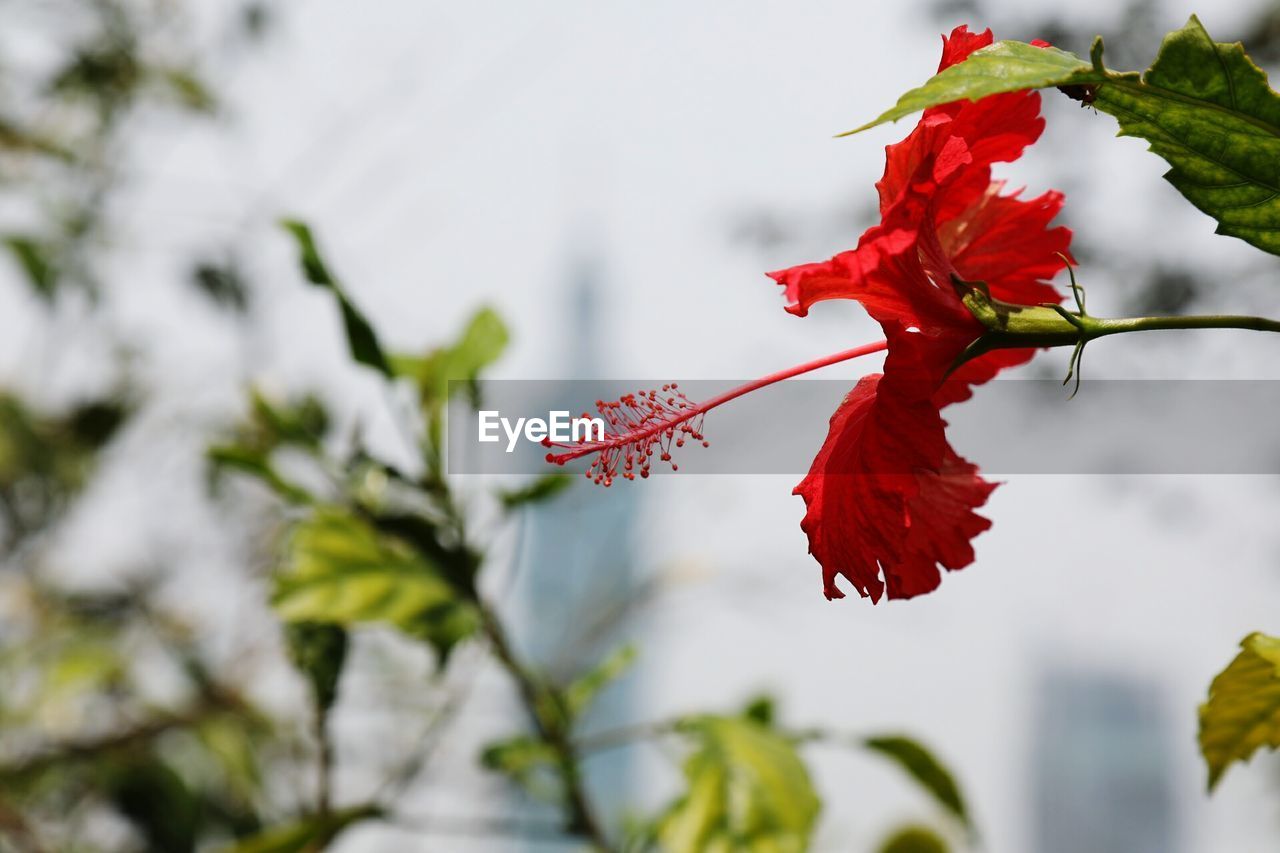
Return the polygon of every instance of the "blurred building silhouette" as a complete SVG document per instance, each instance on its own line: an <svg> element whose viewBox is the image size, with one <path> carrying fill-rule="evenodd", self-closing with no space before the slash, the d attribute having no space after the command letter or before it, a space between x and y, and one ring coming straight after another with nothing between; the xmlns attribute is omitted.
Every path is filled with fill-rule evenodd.
<svg viewBox="0 0 1280 853"><path fill-rule="evenodd" d="M640 490L622 485L611 489L605 501L599 488L582 480L551 502L526 510L514 597L521 609L516 616L517 638L525 655L561 683L589 668L630 640L627 622L639 598L634 563L634 522ZM563 366L556 375L570 379L606 379L607 347L598 330L606 326L600 309L602 264L589 254L574 263L568 285L569 310L565 311ZM617 748L593 757L586 764L587 781L597 807L608 824L615 824L633 798L630 750ZM632 724L638 686L634 675L626 675L603 692L581 723L583 732Z"/></svg>
<svg viewBox="0 0 1280 853"><path fill-rule="evenodd" d="M1047 853L1179 853L1181 833L1176 818L1170 750L1171 734L1167 713L1155 684L1106 672L1050 666L1039 677L1031 756L1033 852Z"/></svg>

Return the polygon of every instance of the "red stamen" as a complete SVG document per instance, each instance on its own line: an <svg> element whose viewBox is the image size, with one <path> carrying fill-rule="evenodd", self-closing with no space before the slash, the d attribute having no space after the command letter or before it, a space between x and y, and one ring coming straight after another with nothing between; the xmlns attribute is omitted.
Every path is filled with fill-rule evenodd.
<svg viewBox="0 0 1280 853"><path fill-rule="evenodd" d="M624 479L648 478L655 446L661 461L669 463L674 472L678 467L671 457L672 447L682 447L689 439L709 448L709 442L702 433L704 416L710 410L760 388L834 364L885 350L888 342L879 341L828 356L768 375L696 404L679 391L676 382L663 385L660 391L650 390L626 394L616 401L596 401L597 410L606 423L605 440L580 439L572 444L544 441L544 446L565 448L565 453L547 453L546 461L560 465L594 453L596 455L584 475L598 484L609 486L621 468Z"/></svg>

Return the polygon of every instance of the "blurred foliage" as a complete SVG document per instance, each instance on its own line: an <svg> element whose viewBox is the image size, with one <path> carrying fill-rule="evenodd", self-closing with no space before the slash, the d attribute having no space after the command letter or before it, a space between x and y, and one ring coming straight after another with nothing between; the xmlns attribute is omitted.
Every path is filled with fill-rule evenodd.
<svg viewBox="0 0 1280 853"><path fill-rule="evenodd" d="M937 833L928 827L916 826L907 826L896 831L883 842L879 849L879 853L946 853L950 849L946 841Z"/></svg>
<svg viewBox="0 0 1280 853"><path fill-rule="evenodd" d="M695 747L683 766L689 791L668 809L658 825L657 836L664 849L672 851L697 850L752 851L801 851L807 848L821 805L806 768L796 752L796 743L750 717L705 717L687 721L680 729Z"/></svg>
<svg viewBox="0 0 1280 853"><path fill-rule="evenodd" d="M287 220L282 224L294 238L298 246L300 264L307 280L317 286L330 290L337 300L341 313L351 356L355 361L373 368L388 376L393 372L368 321L350 300L321 257L310 229L302 222Z"/></svg>
<svg viewBox="0 0 1280 853"><path fill-rule="evenodd" d="M506 776L519 787L537 799L556 804L563 804L566 796L558 767L559 757L554 747L537 737L520 735L486 745L480 756L480 763L486 769Z"/></svg>
<svg viewBox="0 0 1280 853"><path fill-rule="evenodd" d="M1208 789L1213 790L1231 763L1247 761L1260 747L1280 748L1280 639L1256 632L1241 640L1241 653L1212 681L1207 702L1201 706L1199 738L1201 750L1208 767Z"/></svg>
<svg viewBox="0 0 1280 853"><path fill-rule="evenodd" d="M49 248L26 236L12 235L5 238L5 243L29 283L38 295L47 300L52 298L58 282L58 275Z"/></svg>
<svg viewBox="0 0 1280 853"><path fill-rule="evenodd" d="M216 112L217 98L198 65L184 4L147 2L143 0L52 0L23 24L28 39L50 41L64 51L58 62L36 65L0 64L0 83L7 93L0 117L0 191L20 200L26 225L0 234L10 256L37 296L50 304L65 286L74 285L95 292L101 287L95 265L108 238L107 201L124 181L121 156L131 118L148 109L192 116L209 116Z"/></svg>
<svg viewBox="0 0 1280 853"><path fill-rule="evenodd" d="M604 689L615 682L631 669L637 657L637 649L630 644L619 648L601 660L593 667L579 676L564 688L565 709L572 718L578 718L585 712Z"/></svg>
<svg viewBox="0 0 1280 853"><path fill-rule="evenodd" d="M1188 312L1202 288L1202 279L1183 269L1167 267L1155 264L1140 283L1129 303L1131 311L1141 315L1179 314Z"/></svg>
<svg viewBox="0 0 1280 853"><path fill-rule="evenodd" d="M207 452L212 484L221 488L231 472L258 480L290 510L271 578L271 604L281 623L281 644L306 687L313 711L307 752L297 757L297 723L271 719L218 675L190 626L165 612L150 582L111 593L66 593L21 573L0 590L0 601L18 617L0 622L0 681L21 687L0 695L0 722L7 734L0 752L0 834L20 850L75 849L93 836L92 821L107 812L131 828L116 850L194 851L217 841L237 852L322 850L350 826L370 820L396 821L399 805L391 795L370 803L332 804L333 775L341 769L329 726L330 711L343 705L341 686L359 633L382 625L432 649L441 670L461 642L482 642L517 685L530 727L483 749L479 764L563 812L560 833L612 850L614 831L600 824L580 767L592 749L577 727L595 700L633 666L637 650L625 644L559 682L527 665L508 641L502 619L477 589L485 549L469 538L466 507L443 472L442 408L451 397L466 405L478 399L478 376L501 355L509 337L504 323L489 308L477 312L454 342L416 357L385 358L373 328L335 280L305 225L293 224L305 275L331 292L342 311L353 361L378 369L387 383L409 383L417 397L417 458L410 474L374 459L359 443L335 443L329 412L316 396L304 395L281 401L253 389L243 419ZM652 727L653 735L674 734L688 745L683 793L629 836L644 849L801 851L808 846L821 807L800 751L809 736L775 730L773 699L760 696L736 716L701 715ZM126 422L131 409L117 395L54 415L35 415L14 397L0 405L0 486L23 520L15 536L54 520L91 475L97 457ZM489 494L495 508L508 510L556 499L570 480L558 474ZM273 804L269 783L300 771L315 775L315 796L284 810ZM169 688L154 697L140 670L155 678L156 657L168 661ZM430 748L407 761L409 780L425 766ZM938 797L940 764L934 778L917 768L916 776ZM525 828L498 822L498 830L520 836Z"/></svg>
<svg viewBox="0 0 1280 853"><path fill-rule="evenodd" d="M509 342L509 334L504 323L492 309L480 309L470 320L459 339L451 345L434 349L424 356L400 356L394 360L395 374L410 377L415 381L425 410L436 413L450 397L461 392L468 394L474 405L478 405L476 384L480 371L498 361ZM463 383L453 387L449 383Z"/></svg>
<svg viewBox="0 0 1280 853"><path fill-rule="evenodd" d="M16 392L0 390L0 733L0 849L21 851L138 850L177 853L259 830L271 807L263 765L281 760L282 731L215 665L195 626L167 606L163 578L147 570L89 588L58 579L53 554L61 529L147 396L129 378L61 403L35 403ZM6 5L6 36L48 46L47 62L28 64L0 51L0 197L12 215L0 238L19 285L25 284L53 316L68 285L98 291L98 268L110 235L110 202L121 185L132 118L147 111L209 116L217 102L193 59L183 4L119 0ZM79 323L97 324L99 317L90 311ZM123 360L113 372L128 377Z"/></svg>
<svg viewBox="0 0 1280 853"><path fill-rule="evenodd" d="M970 819L959 787L949 771L928 749L913 739L898 735L868 737L862 744L869 750L883 755L896 763L965 826L970 826Z"/></svg>
<svg viewBox="0 0 1280 853"><path fill-rule="evenodd" d="M576 479L565 474L553 473L537 477L526 485L515 489L505 489L499 492L499 499L504 508L510 511L551 500L574 484Z"/></svg>
<svg viewBox="0 0 1280 853"><path fill-rule="evenodd" d="M217 261L208 259L198 261L191 270L191 280L197 289L204 294L218 307L240 314L246 313L249 308L250 292L249 285L242 271L234 260Z"/></svg>
<svg viewBox="0 0 1280 853"><path fill-rule="evenodd" d="M359 822L379 817L381 813L376 806L362 805L339 810L331 814L306 818L285 825L273 827L240 841L228 849L227 853L309 853L323 849L344 830Z"/></svg>
<svg viewBox="0 0 1280 853"><path fill-rule="evenodd" d="M1273 1L1261 5L1245 24L1240 33L1240 38L1247 52L1258 61L1265 64L1274 64L1280 61L1280 4Z"/></svg>
<svg viewBox="0 0 1280 853"><path fill-rule="evenodd" d="M3 536L0 540L9 549L26 537L43 529L60 515L70 499L78 493L89 479L100 453L126 422L131 408L122 396L114 395L98 400L87 400L59 414L43 414L32 411L22 400L0 391L0 519L3 523Z"/></svg>
<svg viewBox="0 0 1280 853"><path fill-rule="evenodd" d="M475 632L479 623L473 606L459 597L442 569L410 544L379 532L374 526L339 508L319 507L305 520L294 527L285 563L277 575L272 604L285 622L328 622L339 626L381 621L432 644L443 660L457 643Z"/></svg>
<svg viewBox="0 0 1280 853"><path fill-rule="evenodd" d="M386 382L412 377L422 421L416 436L418 477L375 462L363 451L337 458L310 431L283 426L300 422L295 406L276 407L254 395L249 423L210 457L217 465L233 458L256 460L237 469L255 476L287 502L296 502L298 488L276 475L273 455L290 435L328 481L329 497L303 501L274 576L273 606L290 629L295 661L311 681L316 702L323 711L335 696L347 635L321 634L322 626L354 632L381 623L431 646L443 668L456 644L481 639L517 686L530 728L488 744L478 762L534 798L558 806L564 817L563 832L611 850L611 833L599 823L580 769L593 741L578 734L578 724L597 697L632 667L637 650L623 645L561 683L529 666L510 644L502 618L479 592L477 581L485 551L467 537L467 515L441 465L443 405L464 390L460 403L476 403L479 374L502 354L509 334L495 312L485 308L473 316L456 342L418 357L392 356ZM774 704L763 696L734 716L701 715L653 727L649 734L675 733L692 749L684 764L687 791L662 813L632 829L632 846L678 851L707 850L806 850L821 806L798 749L811 735L788 734L773 728ZM384 349L325 261L309 228L295 221L289 225L306 278L330 291L344 314L352 360L378 369ZM879 738L867 745L898 760L923 787L963 820L963 800L950 774L923 748L906 738ZM560 476L492 493L495 504L508 509L554 498L565 487ZM394 803L377 804L389 813Z"/></svg>
<svg viewBox="0 0 1280 853"><path fill-rule="evenodd" d="M326 712L334 705L338 694L338 686L348 649L348 632L340 625L324 622L295 621L287 624L285 630L287 644L291 659L296 667L309 681L312 691L312 698L319 710Z"/></svg>
<svg viewBox="0 0 1280 853"><path fill-rule="evenodd" d="M511 334L493 309L476 310L451 341L410 353L390 353L325 258L306 223L288 221L302 276L334 298L352 361L373 369L390 393L416 397L403 433L412 437L414 458L402 468L381 461L364 445L359 427L340 437L327 406L315 395L274 396L251 389L240 422L228 425L206 454L212 498L262 511L238 536L270 533L265 584L250 564L242 587L269 590L269 643L221 650L190 613L204 591L175 594L166 571L131 569L126 579L87 589L56 581L47 539L72 512L147 395L128 383L59 407L37 406L16 393L0 393L0 763L0 849L276 853L323 850L350 827L373 820L415 826L400 795L430 766L433 745L455 720L459 704L437 678L415 686L435 714L427 735L415 741L366 801L347 795L333 778L367 757L338 751L330 722L353 690L379 678L377 669L353 673L365 635L377 631L434 658L438 672L457 666L459 646L477 647L513 681L524 715L525 728L483 749L480 764L558 808L556 835L613 850L620 832L602 824L583 772L592 739L580 730L590 707L633 668L637 649L625 644L574 672L551 674L527 663L509 640L502 612L480 592L493 532L477 536L476 503L504 524L525 507L556 499L572 481L560 473L476 494L444 474L445 404L478 405L481 375L505 353ZM0 192L22 212L21 225L0 232L13 271L50 316L67 307L69 290L106 293L102 262L116 226L112 201L127 181L133 120L149 113L205 122L220 115L220 98L188 24L195 13L187 3L143 0L52 0L29 22L59 53L47 67L16 67L0 54ZM670 850L803 850L810 842L821 806L802 753L809 736L775 729L773 700L762 696L737 715L700 715L645 728L654 737L677 736L687 749L681 791L667 808L643 821L635 836L646 847ZM242 322L257 306L242 257L234 247L193 254L184 265L186 284ZM245 671L264 664L292 665L306 707L267 711ZM229 6L238 38L257 43L269 31L275 12L263 1ZM935 798L950 775L939 766L911 772ZM499 818L462 829L522 836L527 829ZM449 831L449 820L418 819L424 832ZM266 488L248 498L234 489L247 478Z"/></svg>
<svg viewBox="0 0 1280 853"><path fill-rule="evenodd" d="M77 849L99 810L110 810L128 823L139 843L128 848L155 851L194 851L200 838L252 833L261 826L262 780L259 761L268 757L274 726L235 691L215 680L189 627L165 615L153 602L154 591L149 585L114 593L67 593L20 575L7 576L1 584L0 682L7 686L0 699L0 811L9 814L10 835L19 850ZM154 694L157 663L162 662L172 699ZM0 839L7 824L0 818Z"/></svg>
<svg viewBox="0 0 1280 853"><path fill-rule="evenodd" d="M271 458L278 449L294 449L313 456L319 453L329 430L329 414L321 401L311 394L281 403L273 403L255 389L250 395L250 410L247 418L240 423L228 441L209 448L207 455L210 462L211 487L216 489L226 471L237 471L257 477L278 495L293 503L306 503L315 499L306 489L287 481L275 468Z"/></svg>

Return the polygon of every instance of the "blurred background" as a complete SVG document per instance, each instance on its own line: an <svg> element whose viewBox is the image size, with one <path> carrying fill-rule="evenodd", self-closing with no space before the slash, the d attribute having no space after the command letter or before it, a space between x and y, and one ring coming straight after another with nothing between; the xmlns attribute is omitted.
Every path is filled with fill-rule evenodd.
<svg viewBox="0 0 1280 853"><path fill-rule="evenodd" d="M1197 11L1217 41L1242 40L1259 63L1280 61L1280 7L1266 2L1033 4L1008 2L613 4L242 2L0 0L0 448L0 778L0 849L107 850L183 850L239 835L297 809L308 748L303 684L287 661L266 582L288 515L258 486L210 482L206 450L249 414L247 391L309 403L332 437L359 434L377 458L408 465L384 384L348 360L332 300L303 282L279 218L306 219L386 346L418 352L451 337L482 303L506 317L512 344L489 375L500 378L746 379L880 337L857 305L828 302L800 322L763 273L849 248L873 220L884 145L902 138L906 123L836 141L936 69L940 34L959 24L1083 53L1100 32L1112 68L1146 68L1163 34ZM624 640L640 649L636 666L605 693L587 723L603 732L772 695L789 724L861 733L907 730L932 746L960 781L986 851L1273 851L1280 839L1280 764L1261 756L1206 797L1194 712L1243 635L1278 628L1280 484L1271 476L1010 476L989 502L975 564L920 600L826 602L802 532L793 476L660 477L603 491L581 486L495 530L486 585L531 661L568 672ZM475 763L478 750L512 726L515 692L478 649L463 643L444 669L388 630L357 634L333 721L335 803L361 803L395 779L407 818L357 826L331 846L346 851L556 849L557 841L489 836L467 816L537 812ZM1045 137L1000 175L1036 194L1059 187L1093 313L1280 313L1280 262L1223 236L1160 178L1166 166L1135 139L1114 140L1114 120L1048 92ZM807 755L823 804L814 850L872 850L888 827L937 811L908 781L854 752L817 748ZM1268 335L1182 332L1091 347L1087 378L1280 378L1280 348ZM679 756L645 743L604 751L585 766L602 811L612 823L660 808L677 787ZM198 799L207 833L163 827ZM1066 352L1052 351L1027 369L1035 377L1065 374ZM853 380L871 367L860 362L823 373ZM250 699L262 734L239 714Z"/></svg>

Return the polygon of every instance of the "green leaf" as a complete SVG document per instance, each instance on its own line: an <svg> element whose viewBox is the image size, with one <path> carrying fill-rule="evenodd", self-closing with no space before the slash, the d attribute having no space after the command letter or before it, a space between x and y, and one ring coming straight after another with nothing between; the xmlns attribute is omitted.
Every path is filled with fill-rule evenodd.
<svg viewBox="0 0 1280 853"><path fill-rule="evenodd" d="M246 720L238 716L220 715L200 722L193 731L209 756L221 770L221 774L229 794L242 800L245 805L250 805L260 799L263 776L259 753L263 740L270 730L263 721Z"/></svg>
<svg viewBox="0 0 1280 853"><path fill-rule="evenodd" d="M509 341L509 333L505 324L493 309L486 307L481 309L471 318L459 339L450 345L436 349L425 356L398 356L393 359L393 368L397 375L410 377L416 382L424 407L438 410L451 395L465 388L475 396L474 387L480 372L500 358ZM450 382L458 383L451 389Z"/></svg>
<svg viewBox="0 0 1280 853"><path fill-rule="evenodd" d="M6 509L13 514L16 528L31 532L47 524L67 498L85 486L102 450L115 436L131 414L132 405L128 400L110 396L87 400L66 411L53 414L35 411L19 398L0 392L0 486L23 499L10 500Z"/></svg>
<svg viewBox="0 0 1280 853"><path fill-rule="evenodd" d="M1267 75L1250 60L1240 44L1213 43L1199 20L1193 15L1186 26L1166 36L1154 64L1142 75L1114 75L1098 91L1095 107L1117 117L1122 136L1141 137L1172 167L1164 177L1194 205L1218 221L1217 233L1237 237L1267 252L1280 255L1280 96L1269 87Z"/></svg>
<svg viewBox="0 0 1280 853"><path fill-rule="evenodd" d="M1237 237L1269 253L1280 254L1280 95L1270 88L1267 76L1246 54L1241 44L1214 43L1194 14L1183 28L1166 35L1154 64L1144 74L1107 71L1102 64L1102 41L1095 39L1090 63L1058 49L1042 49L1018 42L1001 42L982 49L903 96L895 107L852 133L937 105L1024 89L1084 85L1095 86L1093 107L1116 117L1121 135L1141 138L1172 167L1164 177L1195 206L1218 221L1217 233Z"/></svg>
<svg viewBox="0 0 1280 853"><path fill-rule="evenodd" d="M768 727L772 726L776 717L776 701L771 695L764 694L751 698L743 709L742 716Z"/></svg>
<svg viewBox="0 0 1280 853"><path fill-rule="evenodd" d="M120 682L127 672L127 664L118 649L96 632L86 630L72 636L53 661L45 665L44 690L53 696L84 693L98 687Z"/></svg>
<svg viewBox="0 0 1280 853"><path fill-rule="evenodd" d="M363 805L335 811L327 816L310 817L293 823L267 829L226 848L225 853L302 853L322 849L347 828L359 822L380 817L381 811L377 806Z"/></svg>
<svg viewBox="0 0 1280 853"><path fill-rule="evenodd" d="M158 79L184 107L195 112L213 113L217 106L217 100L210 88L190 70L179 68L162 69L157 72Z"/></svg>
<svg viewBox="0 0 1280 853"><path fill-rule="evenodd" d="M130 821L147 842L144 849L158 851L195 851L201 806L194 793L175 770L158 758L139 749L98 764L94 769L103 775L103 785L112 804L118 812Z"/></svg>
<svg viewBox="0 0 1280 853"><path fill-rule="evenodd" d="M1208 767L1208 787L1211 792L1232 762L1247 761L1257 749L1264 746L1274 749L1280 746L1280 639L1256 632L1241 641L1241 653L1212 681L1207 702L1201 706L1199 713L1199 734L1200 748Z"/></svg>
<svg viewBox="0 0 1280 853"><path fill-rule="evenodd" d="M232 444L210 447L206 454L215 476L227 470L233 470L256 478L286 501L297 504L305 504L313 502L314 498L304 489L287 481L275 470L268 457L267 453L253 448ZM216 485L216 481L210 485Z"/></svg>
<svg viewBox="0 0 1280 853"><path fill-rule="evenodd" d="M308 395L281 403L271 402L255 389L250 398L250 416L237 426L233 440L208 448L206 455L210 463L211 487L216 487L218 477L228 470L238 471L258 479L288 502L299 504L315 503L315 498L306 489L282 477L273 464L273 452L282 446L296 447L314 456L318 454L328 429L328 415L322 403L313 396Z"/></svg>
<svg viewBox="0 0 1280 853"><path fill-rule="evenodd" d="M1089 84L1101 82L1105 77L1093 66L1070 53L1056 48L1041 48L1017 41L1000 41L974 52L967 59L940 72L923 85L904 94L895 106L881 114L878 118L840 136L852 135L887 122L894 121L918 111L962 100L976 101L994 94L1056 86Z"/></svg>
<svg viewBox="0 0 1280 853"><path fill-rule="evenodd" d="M101 102L103 110L107 108L106 102L124 103L134 98L138 86L144 79L144 69L136 50L136 42L130 38L121 39L117 35L104 33L93 43L87 44L74 51L63 66L55 72L49 84L51 92L71 98Z"/></svg>
<svg viewBox="0 0 1280 853"><path fill-rule="evenodd" d="M371 520L377 530L411 546L424 561L435 569L451 586L455 591L462 590L464 599L474 597L474 579L483 558L464 544L450 545L441 541L440 531L437 525L422 515L388 512L379 514Z"/></svg>
<svg viewBox="0 0 1280 853"><path fill-rule="evenodd" d="M317 706L325 711L331 708L337 696L338 685L345 661L348 647L348 634L341 626L328 623L303 621L286 624L286 640L290 656L295 665L308 679Z"/></svg>
<svg viewBox="0 0 1280 853"><path fill-rule="evenodd" d="M517 489L500 491L498 497L504 509L511 511L528 505L541 503L550 500L573 485L577 478L558 473L552 473L538 477L526 485Z"/></svg>
<svg viewBox="0 0 1280 853"><path fill-rule="evenodd" d="M913 825L900 828L888 837L878 848L878 853L948 853L949 847L945 840L933 830L927 827Z"/></svg>
<svg viewBox="0 0 1280 853"><path fill-rule="evenodd" d="M587 709L599 693L629 670L637 657L637 649L630 644L617 649L607 656L589 671L573 681L564 691L564 699L570 716L577 717Z"/></svg>
<svg viewBox="0 0 1280 853"><path fill-rule="evenodd" d="M492 364L500 358L509 342L509 331L499 315L492 308L483 307L471 318L460 340L452 346L454 366L461 375L450 378L472 378L482 369Z"/></svg>
<svg viewBox="0 0 1280 853"><path fill-rule="evenodd" d="M328 413L322 402L313 395L306 395L283 404L272 403L256 389L251 393L252 423L263 446L272 448L280 444L289 444L315 450L326 435L329 425Z"/></svg>
<svg viewBox="0 0 1280 853"><path fill-rule="evenodd" d="M338 301L342 316L350 353L353 359L374 369L389 377L393 374L372 326L350 300L336 278L330 271L319 251L312 232L306 224L295 220L286 220L281 224L293 236L299 252L299 262L308 281L317 286L329 289Z"/></svg>
<svg viewBox="0 0 1280 853"><path fill-rule="evenodd" d="M196 263L189 272L189 279L192 284L218 306L242 315L247 312L249 305L249 290L248 285L238 265L230 261L203 260Z"/></svg>
<svg viewBox="0 0 1280 853"><path fill-rule="evenodd" d="M664 850L742 850L775 853L806 850L821 806L807 771L790 740L749 718L700 717L681 725L681 731L693 739L696 749L683 766L689 791L670 807L658 823L658 838Z"/></svg>
<svg viewBox="0 0 1280 853"><path fill-rule="evenodd" d="M28 282L39 296L47 300L52 299L58 283L58 270L49 247L29 237L17 236L9 236L4 239L4 243L20 267Z"/></svg>
<svg viewBox="0 0 1280 853"><path fill-rule="evenodd" d="M913 739L902 736L891 735L867 738L863 742L863 746L894 761L940 803L966 826L971 826L963 796L951 773L928 749Z"/></svg>
<svg viewBox="0 0 1280 853"><path fill-rule="evenodd" d="M434 646L443 659L459 640L473 634L479 623L474 606L459 599L439 568L425 559L421 552L398 538L385 535L365 521L340 508L322 507L296 526L290 539L286 563L277 574L272 602L277 614L287 622L324 622L347 626L373 622L387 623Z"/></svg>
<svg viewBox="0 0 1280 853"><path fill-rule="evenodd" d="M519 736L490 744L482 752L480 760L483 767L506 776L534 796L549 802L559 802L562 798L563 792L558 766L558 757L555 750L543 741L527 736Z"/></svg>
<svg viewBox="0 0 1280 853"><path fill-rule="evenodd" d="M118 399L105 398L81 402L68 412L63 423L60 427L68 432L76 444L87 449L95 450L106 446L116 435L131 413L131 406L125 401Z"/></svg>

